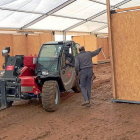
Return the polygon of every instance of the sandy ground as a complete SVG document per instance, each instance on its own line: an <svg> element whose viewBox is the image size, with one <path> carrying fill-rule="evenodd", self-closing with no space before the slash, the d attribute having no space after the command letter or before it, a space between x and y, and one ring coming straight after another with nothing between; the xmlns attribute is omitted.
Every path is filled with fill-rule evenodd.
<svg viewBox="0 0 140 140"><path fill-rule="evenodd" d="M45 112L40 103L35 100L29 103L27 101L23 101L17 102L10 108L0 111L0 140L135 140L133 139L140 140L140 121L139 123L140 115L140 105L133 104L115 103L111 103L110 100L112 96L112 89L110 79L111 81L110 63L104 64L98 65L94 67L94 71L97 78L96 79L93 84L92 90L91 103L91 107L82 107L81 104L83 100L81 93L75 94L77 93L67 93L61 97L61 102L59 108L56 112L51 113Z"/></svg>

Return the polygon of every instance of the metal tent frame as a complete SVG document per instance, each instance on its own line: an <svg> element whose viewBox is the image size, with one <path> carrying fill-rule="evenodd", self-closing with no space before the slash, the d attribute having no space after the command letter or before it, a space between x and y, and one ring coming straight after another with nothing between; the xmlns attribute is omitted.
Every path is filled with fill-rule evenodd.
<svg viewBox="0 0 140 140"><path fill-rule="evenodd" d="M105 0L101 0L105 2L101 2L100 0L58 0L62 3L55 6L53 7L53 2L55 2L55 0L52 0L52 3L49 5L52 5L53 8L52 9L46 12L40 10L36 10L39 5L42 2L46 0L22 0L24 1L23 3L18 0L5 0L4 2L0 2L0 15L3 16L3 13L6 12L5 17L2 18L1 16L0 21L0 29L9 29L9 30L13 29L18 30L31 30L38 31L36 30L43 31L59 31L63 32L63 35L66 35L67 32L86 32L91 34L95 34L102 33L101 31L104 29L107 29L108 25L107 21L98 20L95 18L97 18L107 13L107 12L106 8L97 13L92 15L87 18L83 18L76 16L67 16L67 14L61 15L63 14L57 14L59 11L64 9L73 4L74 5L77 1L82 3L83 2L87 3L89 2L94 4L98 4L99 9L101 5L106 6L106 2ZM72 21L71 25L66 28L62 29L58 29L52 28L50 29L46 23L46 27L43 29L42 30L41 26L37 28L32 28L32 26L36 25L37 27L36 23L38 23L41 21L45 20L47 17L51 17L52 18L68 20ZM24 17L26 21L29 21L27 23L20 27L14 27L13 28L12 23L10 27L10 22L12 22L13 19L8 19L14 14L29 14L28 18ZM121 8L124 4L124 7L122 8L126 8L125 5L126 4L133 1L138 1L136 0L120 0L119 3L111 5L110 4L110 9L113 10ZM100 25L98 28L91 30L88 27L87 23L89 23L94 26L95 23ZM27 9L28 6L29 8L29 5L36 4L37 2L37 5L31 10ZM18 3L22 5L17 8L15 8L17 7L11 8L14 4L14 6L18 5ZM83 25L87 26L87 29L89 30L82 30ZM79 28L81 25L81 30L75 30L78 26ZM7 21L9 21L9 25L5 26L4 26ZM29 20L31 16L33 16L36 18L32 18L31 20ZM114 0L110 0L110 2L117 2ZM48 0L46 1L50 2L50 0ZM62 28L63 24L62 23L61 28ZM66 24L68 23L70 22L66 22ZM61 23L61 20L60 21L59 23ZM64 39L66 38L65 36Z"/></svg>

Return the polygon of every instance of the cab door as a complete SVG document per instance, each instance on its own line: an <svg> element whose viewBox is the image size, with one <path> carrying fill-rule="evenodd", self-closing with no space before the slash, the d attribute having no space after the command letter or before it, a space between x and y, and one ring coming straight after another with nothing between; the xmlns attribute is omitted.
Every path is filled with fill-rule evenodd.
<svg viewBox="0 0 140 140"><path fill-rule="evenodd" d="M75 67L69 66L66 67L66 55L64 54L64 50L62 53L61 66L61 72L60 70L61 79L63 83L65 90L68 90L72 88L74 84L76 72L75 74ZM73 45L72 43L69 47L69 52L74 58L73 53Z"/></svg>

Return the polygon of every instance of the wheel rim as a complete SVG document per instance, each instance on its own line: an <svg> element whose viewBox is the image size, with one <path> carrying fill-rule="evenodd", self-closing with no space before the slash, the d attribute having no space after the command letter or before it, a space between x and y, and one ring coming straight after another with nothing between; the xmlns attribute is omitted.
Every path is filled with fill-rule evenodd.
<svg viewBox="0 0 140 140"><path fill-rule="evenodd" d="M57 106L59 98L58 95L58 88L56 86L55 91L55 103Z"/></svg>

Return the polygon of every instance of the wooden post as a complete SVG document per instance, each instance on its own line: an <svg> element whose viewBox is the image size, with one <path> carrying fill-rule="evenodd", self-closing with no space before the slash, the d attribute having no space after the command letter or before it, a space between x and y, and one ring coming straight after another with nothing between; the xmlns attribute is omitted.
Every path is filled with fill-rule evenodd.
<svg viewBox="0 0 140 140"><path fill-rule="evenodd" d="M108 35L109 39L109 46L111 54L111 59L110 57L111 62L111 66L112 80L113 94L113 98L117 99L116 93L115 80L114 65L113 53L112 42L111 26L111 21L110 6L110 0L106 0L107 10L108 24L108 31L109 37Z"/></svg>

